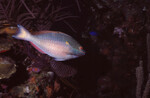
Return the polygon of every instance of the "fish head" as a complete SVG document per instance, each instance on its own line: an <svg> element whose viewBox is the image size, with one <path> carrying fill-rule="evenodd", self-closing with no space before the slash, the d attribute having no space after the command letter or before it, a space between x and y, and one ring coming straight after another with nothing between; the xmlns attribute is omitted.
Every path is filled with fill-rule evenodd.
<svg viewBox="0 0 150 98"><path fill-rule="evenodd" d="M66 57L65 57L67 60L77 58L81 56L85 55L85 52L83 48L77 41L72 38L68 38L70 39L67 39L67 41L65 41L64 47L68 47L68 51L66 48L66 52L65 50Z"/></svg>
<svg viewBox="0 0 150 98"><path fill-rule="evenodd" d="M75 55L73 56L77 57L85 55L85 52L82 46L77 47L79 48L73 48L72 55Z"/></svg>
<svg viewBox="0 0 150 98"><path fill-rule="evenodd" d="M65 51L64 55L66 55L60 58L55 58L55 61L63 61L77 58L81 56L85 55L85 50L84 52L83 48L79 47L77 50L77 48L73 48L68 51Z"/></svg>
<svg viewBox="0 0 150 98"><path fill-rule="evenodd" d="M85 55L85 51L82 46L77 47L80 49L78 49L82 55Z"/></svg>
<svg viewBox="0 0 150 98"><path fill-rule="evenodd" d="M78 56L82 56L85 55L85 51L82 46L79 46L77 50L76 48L76 53Z"/></svg>

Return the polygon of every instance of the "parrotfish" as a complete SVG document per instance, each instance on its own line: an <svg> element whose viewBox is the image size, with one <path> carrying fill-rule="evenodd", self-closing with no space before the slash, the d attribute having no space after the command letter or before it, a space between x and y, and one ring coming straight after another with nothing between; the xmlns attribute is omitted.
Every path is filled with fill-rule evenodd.
<svg viewBox="0 0 150 98"><path fill-rule="evenodd" d="M57 31L39 31L38 34L34 35L32 34L26 29L22 26L20 25L18 25L18 31L16 35L13 35L13 37L19 39L28 41L40 52L48 55L52 57L57 61L63 61L79 57L80 56L81 56L85 55L85 51L84 51L82 46L74 39L70 36L64 33Z"/></svg>

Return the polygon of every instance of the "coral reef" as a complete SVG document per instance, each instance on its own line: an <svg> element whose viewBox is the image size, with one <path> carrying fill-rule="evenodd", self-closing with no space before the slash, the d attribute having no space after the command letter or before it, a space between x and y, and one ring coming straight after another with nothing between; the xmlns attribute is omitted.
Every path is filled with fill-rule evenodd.
<svg viewBox="0 0 150 98"><path fill-rule="evenodd" d="M150 82L149 78L150 68L150 47L149 43L150 39L149 34L150 28L149 13L150 9L149 5L150 1L146 0L74 0L4 0L0 0L0 57L1 59L0 64L9 58L13 61L4 67L0 66L0 73L7 72L4 77L1 78L0 83L0 97L8 98L15 97L26 97L57 98L149 98L150 94L149 93ZM36 31L45 30L53 30L65 32L75 38L82 44L86 51L86 55L76 59L63 62L57 62L47 55L40 53L27 42L13 39L11 35L15 33L17 29L16 24L21 24L33 34L36 34ZM15 68L13 72L9 70Z"/></svg>

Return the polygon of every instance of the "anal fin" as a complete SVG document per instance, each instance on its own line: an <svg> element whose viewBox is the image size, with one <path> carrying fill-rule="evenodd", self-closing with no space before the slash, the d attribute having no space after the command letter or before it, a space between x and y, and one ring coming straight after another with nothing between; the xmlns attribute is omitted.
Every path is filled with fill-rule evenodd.
<svg viewBox="0 0 150 98"><path fill-rule="evenodd" d="M64 61L64 59L55 58L54 60L57 61Z"/></svg>

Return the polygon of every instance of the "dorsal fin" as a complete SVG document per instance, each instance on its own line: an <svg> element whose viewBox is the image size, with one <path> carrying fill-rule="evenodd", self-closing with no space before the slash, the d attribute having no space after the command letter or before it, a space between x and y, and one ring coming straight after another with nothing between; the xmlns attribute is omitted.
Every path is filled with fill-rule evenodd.
<svg viewBox="0 0 150 98"><path fill-rule="evenodd" d="M33 35L36 35L49 33L61 33L58 31L53 31L43 30L45 31L33 32Z"/></svg>

